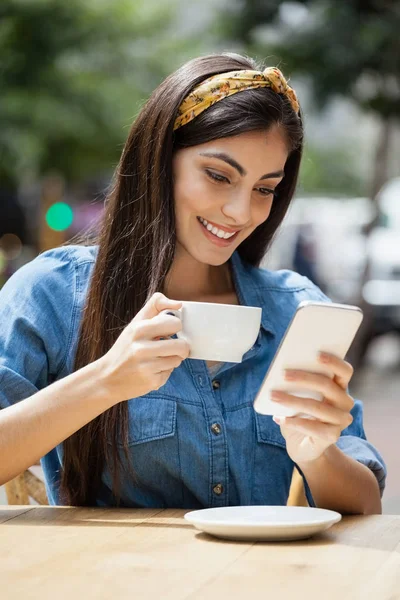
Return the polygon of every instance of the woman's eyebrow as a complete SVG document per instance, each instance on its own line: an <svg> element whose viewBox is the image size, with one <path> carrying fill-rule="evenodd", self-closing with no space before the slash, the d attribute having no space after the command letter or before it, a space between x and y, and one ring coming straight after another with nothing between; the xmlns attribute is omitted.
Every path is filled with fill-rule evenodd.
<svg viewBox="0 0 400 600"><path fill-rule="evenodd" d="M198 153L202 156L210 157L219 159L225 162L237 170L241 176L247 175L247 171L234 159L229 155L223 152L218 152L206 151ZM259 178L260 180L273 178L284 177L284 171L280 170L281 171L272 172L264 175Z"/></svg>

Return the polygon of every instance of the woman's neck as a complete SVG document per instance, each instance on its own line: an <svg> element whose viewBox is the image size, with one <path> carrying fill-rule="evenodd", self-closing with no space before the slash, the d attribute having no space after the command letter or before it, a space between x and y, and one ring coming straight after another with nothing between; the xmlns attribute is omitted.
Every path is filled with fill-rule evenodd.
<svg viewBox="0 0 400 600"><path fill-rule="evenodd" d="M222 302L229 302L235 296L234 287L232 280L229 263L225 263L219 266L213 266L198 262L185 251L177 251L173 264L166 278L164 289L164 294L169 298L178 300L211 302L219 299Z"/></svg>

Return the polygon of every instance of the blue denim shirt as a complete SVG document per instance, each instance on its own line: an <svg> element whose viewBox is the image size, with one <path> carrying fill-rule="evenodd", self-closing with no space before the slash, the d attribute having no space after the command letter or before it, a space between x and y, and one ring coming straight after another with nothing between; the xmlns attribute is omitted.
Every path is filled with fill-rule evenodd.
<svg viewBox="0 0 400 600"><path fill-rule="evenodd" d="M303 300L329 301L323 293L306 278L287 270L274 272L249 266L235 253L230 262L240 304L262 307L262 320L258 339L239 364L224 363L212 381L205 361L187 359L174 371L165 385L158 390L128 401L130 455L137 480L132 482L127 472L122 478L122 505L136 507L174 507L195 508L234 505L284 505L287 501L294 464L288 456L283 436L271 417L258 414L253 410L253 401L297 305ZM67 246L44 252L13 275L0 292L0 407L4 408L32 395L49 384L72 373L82 312L97 251L96 247ZM353 410L354 421L343 433L337 444L342 451L367 466L374 472L383 491L386 472L384 462L375 448L366 441L362 420L362 404L357 400ZM59 504L58 483L62 457L62 443L42 458L48 496L51 504ZM110 473L104 470L102 487L97 502L99 506L114 505ZM306 486L308 501L313 505L310 489Z"/></svg>

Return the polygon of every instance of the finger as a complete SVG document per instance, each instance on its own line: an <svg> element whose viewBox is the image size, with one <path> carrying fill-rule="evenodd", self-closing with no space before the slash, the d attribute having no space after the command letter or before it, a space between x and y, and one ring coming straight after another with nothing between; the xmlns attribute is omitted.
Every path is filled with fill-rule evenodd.
<svg viewBox="0 0 400 600"><path fill-rule="evenodd" d="M168 298L163 294L157 291L135 316L134 320L151 319L159 314L163 310L168 309L172 309L176 310L182 307L182 303Z"/></svg>
<svg viewBox="0 0 400 600"><path fill-rule="evenodd" d="M338 426L321 422L321 421L302 418L300 417L274 417L274 421L278 423L284 430L297 431L297 432L310 437L315 437L329 442L333 445L339 439L341 432L340 428Z"/></svg>
<svg viewBox="0 0 400 600"><path fill-rule="evenodd" d="M147 319L135 324L135 328L134 339L143 339L154 340L158 338L166 338L175 334L182 330L182 322L177 316L166 313L162 313L151 319Z"/></svg>
<svg viewBox="0 0 400 600"><path fill-rule="evenodd" d="M349 411L353 408L354 403L351 397L346 393L344 389L340 386L332 379L325 375L321 374L311 373L306 371L296 370L287 370L285 373L285 379L296 384L296 388L300 390L309 391L311 390L321 392L324 398L342 410Z"/></svg>
<svg viewBox="0 0 400 600"><path fill-rule="evenodd" d="M143 360L157 358L178 356L183 360L189 357L190 349L187 341L182 339L170 339L166 340L152 341L148 340L140 343L141 351Z"/></svg>
<svg viewBox="0 0 400 600"><path fill-rule="evenodd" d="M353 419L350 413L342 410L325 401L319 401L309 398L303 398L291 395L281 391L277 392L271 392L271 397L274 402L289 408L295 412L309 415L321 421L322 422L340 426L343 430L352 423Z"/></svg>
<svg viewBox="0 0 400 600"><path fill-rule="evenodd" d="M353 375L354 370L351 364L329 353L321 352L319 355L318 360L323 364L328 366L332 371L334 375L335 380L338 385L344 389L347 389L349 383Z"/></svg>
<svg viewBox="0 0 400 600"><path fill-rule="evenodd" d="M168 356L170 357L156 358L151 362L152 368L154 368L154 373L161 373L170 371L171 372L176 368L180 366L183 360L181 356Z"/></svg>

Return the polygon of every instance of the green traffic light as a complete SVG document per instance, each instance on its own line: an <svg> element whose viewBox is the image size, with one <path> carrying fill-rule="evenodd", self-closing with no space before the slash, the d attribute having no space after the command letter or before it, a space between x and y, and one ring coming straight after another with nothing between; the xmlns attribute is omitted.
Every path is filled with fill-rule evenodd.
<svg viewBox="0 0 400 600"><path fill-rule="evenodd" d="M63 231L67 229L71 226L74 217L72 208L67 204L63 202L57 202L50 207L47 212L46 217L46 222L48 226L52 229L56 231Z"/></svg>

